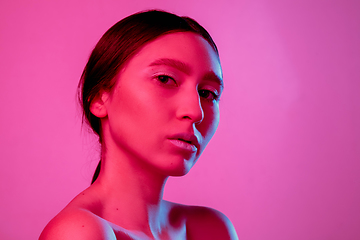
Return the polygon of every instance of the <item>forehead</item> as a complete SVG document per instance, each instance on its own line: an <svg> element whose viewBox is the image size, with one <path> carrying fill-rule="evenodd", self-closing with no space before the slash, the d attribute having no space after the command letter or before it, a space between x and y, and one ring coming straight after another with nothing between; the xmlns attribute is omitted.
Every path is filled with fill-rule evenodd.
<svg viewBox="0 0 360 240"><path fill-rule="evenodd" d="M130 60L128 63L130 65L145 66L145 65L149 66L154 62L164 59L173 59L185 64L187 66L189 66L189 70L195 72L201 71L214 73L222 79L222 71L218 55L209 43L200 35L190 32L175 32L177 33L172 33L161 36L143 46Z"/></svg>

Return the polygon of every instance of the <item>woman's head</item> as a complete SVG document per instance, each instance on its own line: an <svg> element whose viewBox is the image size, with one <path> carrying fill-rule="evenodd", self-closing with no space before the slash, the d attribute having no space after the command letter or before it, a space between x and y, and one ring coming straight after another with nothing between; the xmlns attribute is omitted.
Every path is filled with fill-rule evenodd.
<svg viewBox="0 0 360 240"><path fill-rule="evenodd" d="M147 43L165 34L176 32L192 32L198 34L207 41L218 55L217 48L211 37L204 28L191 18L185 17L180 17L167 12L152 10L153 11L142 12L134 14L120 21L110 28L102 37L97 44L92 52L84 70L79 85L79 92L80 102L83 108L83 113L86 120L89 124L94 132L99 136L101 143L101 124L100 119L91 113L90 108L91 103L96 96L102 91L107 91L111 90L115 83L114 79L126 62L140 49Z"/></svg>
<svg viewBox="0 0 360 240"><path fill-rule="evenodd" d="M192 19L185 17L180 17L170 13L159 11L148 11L132 15L118 22L106 32L96 45L83 72L79 86L79 94L85 119L98 136L101 143L108 143L103 138L102 116L94 112L92 107L102 94L116 92L106 106L111 114L107 116L106 127L110 124L112 128L118 127L118 137L123 138L130 144L130 138L142 131L146 131L152 128L165 129L167 121L163 122L163 125L150 125L156 121L160 122L167 117L177 103L190 104L180 100L174 101L174 99L196 99L190 96L193 92L185 90L185 87L177 88L179 93L163 100L154 94L149 97L154 101L160 102L146 107L146 103L142 100L144 112L150 108L146 115L138 116L132 115L133 119L120 120L126 113L127 103L131 103L131 98L135 99L137 95L125 96L129 91L121 92L129 86L129 78L137 80L145 76L135 76L136 71L142 71L146 66L133 67L135 62L142 59L155 68L159 66L173 67L179 64L175 62L166 62L168 58L180 60L180 64L186 63L189 67L196 69L188 77L193 77L193 82L188 81L185 85L193 85L201 114L197 117L188 112L184 112L182 118L187 122L191 118L200 118L197 123L193 122L187 127L183 126L182 130L174 128L165 133L150 134L146 138L155 137L152 141L141 143L152 149L159 145L153 145L156 137L171 138L180 134L179 138L183 138L180 142L175 139L170 139L170 150L182 151L180 145L187 141L194 143L201 140L194 152L185 151L191 161L184 161L183 173L174 171L174 175L181 175L188 171L199 156L216 129L218 120L218 101L212 98L217 98L221 94L222 86L222 76L218 53L215 43L205 29ZM161 67L151 77L160 83L159 89L164 89L163 94L171 92L166 90L168 84L161 81L170 81L166 73L166 69ZM93 183L100 171L100 162L93 178ZM136 125L137 131L121 132L130 129ZM135 140L133 146L141 139L141 133ZM148 118L148 121L136 121L144 117ZM126 126L120 121L134 123ZM162 116L162 118L149 119L157 115ZM158 156L153 158L154 162L162 158ZM156 106L163 102L167 102L162 106ZM151 87L142 89L148 92ZM149 54L154 57L145 58ZM198 74L195 82L194 74ZM152 151L156 156L158 151ZM162 50L165 54L158 54ZM121 103L126 105L120 107ZM197 140L191 139L195 136ZM121 115L117 115L121 111ZM196 123L197 127L193 127Z"/></svg>

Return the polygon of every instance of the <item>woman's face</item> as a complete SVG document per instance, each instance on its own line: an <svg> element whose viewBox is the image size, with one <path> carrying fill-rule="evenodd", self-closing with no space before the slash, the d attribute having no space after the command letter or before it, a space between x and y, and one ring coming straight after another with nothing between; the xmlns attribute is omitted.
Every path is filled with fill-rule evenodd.
<svg viewBox="0 0 360 240"><path fill-rule="evenodd" d="M107 115L102 121L103 134L106 147L112 146L117 151L128 156L131 161L139 161L146 165L147 169L153 169L166 176L170 175L177 176L186 174L194 164L217 129L219 118L219 100L222 90L222 72L218 56L206 40L200 36L189 32L178 32L164 35L147 44L133 57L127 63L120 72L116 83L104 103Z"/></svg>

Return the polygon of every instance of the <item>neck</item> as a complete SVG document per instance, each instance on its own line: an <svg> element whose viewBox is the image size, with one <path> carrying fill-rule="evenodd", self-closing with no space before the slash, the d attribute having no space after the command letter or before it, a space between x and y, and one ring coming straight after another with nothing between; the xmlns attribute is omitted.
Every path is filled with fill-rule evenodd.
<svg viewBox="0 0 360 240"><path fill-rule="evenodd" d="M160 232L163 221L163 214L160 213L165 210L162 204L162 199L164 187L168 176L162 176L154 171L144 162L135 159L130 154L119 151L114 151L108 147L105 151L103 149L101 170L98 178L92 186L99 189L101 195L100 200L102 204L101 216L105 219L128 230L134 230L141 231L148 235L152 235L156 232Z"/></svg>

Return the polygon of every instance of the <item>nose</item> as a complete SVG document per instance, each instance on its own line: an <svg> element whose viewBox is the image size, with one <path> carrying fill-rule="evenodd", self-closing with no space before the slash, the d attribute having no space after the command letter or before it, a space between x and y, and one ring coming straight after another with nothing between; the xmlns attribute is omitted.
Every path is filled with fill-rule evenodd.
<svg viewBox="0 0 360 240"><path fill-rule="evenodd" d="M185 92L183 93L181 98L178 98L177 118L183 120L188 120L192 122L193 123L197 124L202 122L204 117L204 112L201 103L200 97L198 92L197 89L196 90Z"/></svg>

